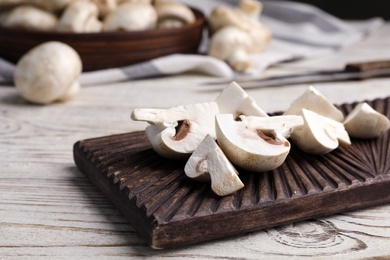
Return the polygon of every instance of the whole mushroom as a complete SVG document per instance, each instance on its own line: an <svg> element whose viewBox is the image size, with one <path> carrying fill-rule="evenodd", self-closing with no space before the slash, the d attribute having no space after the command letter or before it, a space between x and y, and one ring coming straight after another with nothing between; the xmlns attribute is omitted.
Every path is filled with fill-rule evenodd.
<svg viewBox="0 0 390 260"><path fill-rule="evenodd" d="M103 31L135 31L153 29L157 26L157 13L155 9L151 4L140 2L124 2L114 11L105 17L103 27Z"/></svg>
<svg viewBox="0 0 390 260"><path fill-rule="evenodd" d="M229 8L225 6L218 6L213 9L208 18L209 30L211 37L208 49L208 55L212 56L225 61L235 70L239 72L245 72L253 65L248 55L255 53L259 53L265 50L269 43L272 35L271 31L267 26L260 22L259 18L262 8L260 1L250 0L240 0L236 9Z"/></svg>
<svg viewBox="0 0 390 260"><path fill-rule="evenodd" d="M28 52L20 59L16 65L14 76L14 82L17 90L23 98L33 103L40 104L48 104L57 101L64 101L74 96L78 91L80 87L77 77L81 74L82 68L82 62L77 52L69 46L60 42L53 41L44 43L35 47Z"/></svg>
<svg viewBox="0 0 390 260"><path fill-rule="evenodd" d="M92 32L98 32L102 31L103 24L98 18L99 14L99 10L96 4L88 0L78 0L68 5L61 17L58 24L57 31L64 32L73 32L77 33Z"/></svg>
<svg viewBox="0 0 390 260"><path fill-rule="evenodd" d="M13 9L12 9L2 23L3 27L11 28L27 30L36 31L52 31L56 28L58 21L57 17L53 14L49 12L30 5L22 5Z"/></svg>
<svg viewBox="0 0 390 260"><path fill-rule="evenodd" d="M179 2L171 1L156 1L154 5L157 13L158 19L158 25L156 25L160 28L171 28L180 27L185 24L194 22L196 19L195 15L189 7Z"/></svg>

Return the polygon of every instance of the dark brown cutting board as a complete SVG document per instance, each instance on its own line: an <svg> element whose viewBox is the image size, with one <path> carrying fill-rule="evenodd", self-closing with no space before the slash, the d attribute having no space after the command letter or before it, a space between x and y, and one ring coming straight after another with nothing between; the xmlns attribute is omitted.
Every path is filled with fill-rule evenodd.
<svg viewBox="0 0 390 260"><path fill-rule="evenodd" d="M136 230L147 240L151 247L158 249L178 247L186 245L245 233L274 226L337 213L390 202L390 152L389 131L377 139L369 140L360 140L352 139L352 147L341 147L327 155L317 156L305 154L293 146L289 156L283 165L274 171L263 173L251 173L238 169L245 187L231 196L219 197L213 194L208 183L200 183L186 177L183 170L186 161L173 161L162 158L151 149L143 132L134 132L79 141L74 146L74 159L78 168L88 176L101 190L123 213ZM367 102L376 110L390 118L390 97ZM340 105L341 110L346 114L357 104Z"/></svg>

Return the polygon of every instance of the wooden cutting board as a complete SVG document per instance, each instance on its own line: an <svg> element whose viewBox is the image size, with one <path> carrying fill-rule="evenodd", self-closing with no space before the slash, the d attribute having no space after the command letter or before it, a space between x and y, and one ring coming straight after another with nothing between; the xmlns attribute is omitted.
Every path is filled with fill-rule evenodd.
<svg viewBox="0 0 390 260"><path fill-rule="evenodd" d="M285 163L276 170L265 173L253 173L238 169L245 187L232 195L224 197L218 197L212 192L208 183L200 183L186 177L183 170L186 161L173 161L162 158L152 150L143 132L137 132L114 135L79 141L74 146L74 159L78 168L87 175L116 206L140 234L145 238L152 248L160 249L177 247L245 233L253 231L312 218L328 216L337 213L390 202L390 136L388 131L377 139L369 140L360 140L352 139L352 147L341 147L327 155L317 156L304 153L292 145L292 149ZM390 98L367 101L377 111L390 117ZM346 115L357 104L353 103L339 106Z"/></svg>

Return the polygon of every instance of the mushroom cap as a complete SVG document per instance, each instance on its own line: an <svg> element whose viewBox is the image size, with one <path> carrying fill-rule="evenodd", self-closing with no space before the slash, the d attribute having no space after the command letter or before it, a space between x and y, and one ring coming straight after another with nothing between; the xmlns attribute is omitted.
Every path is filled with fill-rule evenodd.
<svg viewBox="0 0 390 260"><path fill-rule="evenodd" d="M104 17L113 11L118 7L118 1L116 0L92 0L96 5L98 7L99 13L99 17L103 18L104 20Z"/></svg>
<svg viewBox="0 0 390 260"><path fill-rule="evenodd" d="M344 116L342 112L336 107L321 93L316 89L314 87L310 86L296 99L291 103L290 107L286 110L284 114L289 115L299 113L302 109L306 109L317 113L325 117L327 117L340 122L344 121Z"/></svg>
<svg viewBox="0 0 390 260"><path fill-rule="evenodd" d="M52 41L41 44L28 51L18 62L15 69L14 80L16 89L18 90L22 97L31 102L41 104L47 104L58 100L68 93L69 89L77 79L82 70L82 62L77 52L72 48L64 43Z"/></svg>
<svg viewBox="0 0 390 260"><path fill-rule="evenodd" d="M359 104L346 116L344 123L345 128L351 137L360 138L375 138L379 136L385 132L390 129L390 120L384 115L373 109L370 105L365 102Z"/></svg>
<svg viewBox="0 0 390 260"><path fill-rule="evenodd" d="M232 114L220 114L216 116L216 132L218 143L222 150L230 161L234 164L239 166L245 170L261 172L272 170L280 166L285 160L290 150L290 143L282 136L278 141L264 134L259 130L250 128L240 121L235 121Z"/></svg>
<svg viewBox="0 0 390 260"><path fill-rule="evenodd" d="M208 52L209 55L222 60L227 60L232 53L237 49L242 49L248 52L252 47L252 39L248 33L236 27L232 26L228 26L219 30L211 36Z"/></svg>
<svg viewBox="0 0 390 260"><path fill-rule="evenodd" d="M212 35L219 30L225 27L235 27L245 31L246 30L248 30L251 26L251 22L250 22L246 19L244 15L241 15L234 10L226 6L222 5L221 5L219 6L218 6L213 9L208 17L209 30Z"/></svg>
<svg viewBox="0 0 390 260"><path fill-rule="evenodd" d="M238 118L240 115L253 116L268 116L266 112L265 112L256 104L255 100L251 97L242 89L240 85L233 81L225 88L221 92L216 99L217 105L218 103L220 114L233 114L234 118Z"/></svg>
<svg viewBox="0 0 390 260"><path fill-rule="evenodd" d="M157 24L157 13L155 9L151 4L139 2L125 2L119 6L116 10L111 13L104 19L103 30L106 31L118 31L122 30L125 31L131 31L146 30L155 28Z"/></svg>
<svg viewBox="0 0 390 260"><path fill-rule="evenodd" d="M53 11L54 12L62 10L70 3L74 1L75 0L24 0L23 2L35 5L40 7L49 11Z"/></svg>
<svg viewBox="0 0 390 260"><path fill-rule="evenodd" d="M57 28L57 31L64 32L73 32L77 33L90 32L100 32L102 29L102 23L98 19L99 11L97 6L95 3L88 0L80 0L71 3L67 7L60 18Z"/></svg>
<svg viewBox="0 0 390 260"><path fill-rule="evenodd" d="M49 12L30 5L23 5L13 9L8 15L4 21L2 25L5 27L12 28L21 29L33 31L52 31L56 28L58 21L57 17L53 14Z"/></svg>
<svg viewBox="0 0 390 260"><path fill-rule="evenodd" d="M164 21L166 19L173 20L171 19L182 21L185 23L191 23L195 21L196 19L195 15L189 7L179 2L173 2L168 1L164 2L158 2L154 5L157 13L159 23L160 22Z"/></svg>
<svg viewBox="0 0 390 260"><path fill-rule="evenodd" d="M337 148L340 144L345 145L349 145L351 144L348 133L345 130L343 124L335 120L326 117L306 109L300 109L302 110L296 114L302 116L304 120L304 125L296 127L292 133L290 138L294 144L296 144L302 151L312 154L326 154Z"/></svg>

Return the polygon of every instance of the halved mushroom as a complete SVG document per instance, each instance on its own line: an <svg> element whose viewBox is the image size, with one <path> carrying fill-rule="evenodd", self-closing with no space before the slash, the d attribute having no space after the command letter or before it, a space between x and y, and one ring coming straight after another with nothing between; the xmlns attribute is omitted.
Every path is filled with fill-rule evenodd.
<svg viewBox="0 0 390 260"><path fill-rule="evenodd" d="M268 117L267 113L262 110L256 103L254 99L247 94L237 83L233 81L225 88L222 91L215 100L219 106L219 110L221 114L232 114L236 120L240 115L253 116L261 116Z"/></svg>
<svg viewBox="0 0 390 260"><path fill-rule="evenodd" d="M117 9L105 17L104 22L103 31L137 31L141 30L154 29L157 24L157 13L155 9L151 4L142 2L126 2L121 4Z"/></svg>
<svg viewBox="0 0 390 260"><path fill-rule="evenodd" d="M211 181L211 188L218 196L225 196L231 194L244 187L244 185L238 177L238 172L226 157L215 141L210 135L207 135L190 157L185 166L184 170L186 175L191 178L201 181Z"/></svg>
<svg viewBox="0 0 390 260"><path fill-rule="evenodd" d="M148 139L153 149L162 156L171 159L179 159L188 158L191 154L208 134L214 138L216 137L215 130L215 115L219 113L219 109L216 102L208 102L184 106L180 106L167 109L134 109L131 115L131 119L139 121L145 121L151 124L147 126L145 131Z"/></svg>
<svg viewBox="0 0 390 260"><path fill-rule="evenodd" d="M33 48L22 57L18 62L15 69L14 80L16 88L23 98L31 102L39 104L48 104L57 101L62 101L73 97L79 89L79 85L78 78L82 70L82 63L78 54L73 48L66 44L59 42L47 42Z"/></svg>
<svg viewBox="0 0 390 260"><path fill-rule="evenodd" d="M77 33L92 32L100 32L102 29L102 22L98 19L99 11L97 6L95 3L88 0L79 0L73 2L69 4L60 18L58 26L56 31L65 32L73 32Z"/></svg>
<svg viewBox="0 0 390 260"><path fill-rule="evenodd" d="M351 142L349 136L342 123L309 110L305 109L301 109L297 114L302 116L304 120L304 125L296 127L292 133L290 138L294 144L303 151L312 154L325 154L330 152L335 149L340 145L346 146L351 145Z"/></svg>
<svg viewBox="0 0 390 260"><path fill-rule="evenodd" d="M2 23L3 27L20 29L34 31L52 31L56 28L58 21L57 17L53 14L49 12L30 5L23 5L13 9L9 12L7 16Z"/></svg>
<svg viewBox="0 0 390 260"><path fill-rule="evenodd" d="M285 160L290 150L290 144L288 140L281 135L276 138L273 136L268 136L259 128L252 128L244 121L236 121L232 114L221 114L216 116L216 132L218 143L221 148L228 158L233 164L237 165L246 170L261 172L272 170L280 166ZM273 120L271 116L268 120Z"/></svg>
<svg viewBox="0 0 390 260"><path fill-rule="evenodd" d="M311 86L305 90L303 94L293 101L289 108L283 113L286 115L290 115L300 113L301 110L304 109L310 110L325 117L330 118L339 122L343 121L344 117L343 113L336 107L321 93L316 89Z"/></svg>
<svg viewBox="0 0 390 260"><path fill-rule="evenodd" d="M365 102L363 102L354 107L354 108L348 115L345 119L344 123L344 127L351 137L360 138L375 138L379 136L385 132L390 129L390 120L384 115L373 109L370 105Z"/></svg>

